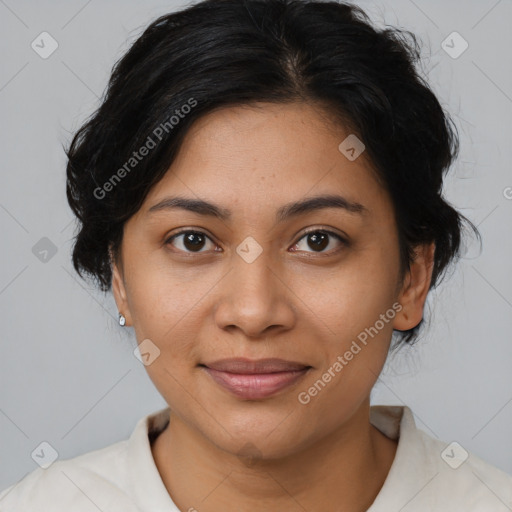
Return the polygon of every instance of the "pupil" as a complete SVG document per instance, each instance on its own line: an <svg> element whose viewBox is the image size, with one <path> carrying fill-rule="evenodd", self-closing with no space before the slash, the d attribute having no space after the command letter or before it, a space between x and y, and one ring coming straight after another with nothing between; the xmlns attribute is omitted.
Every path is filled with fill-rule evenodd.
<svg viewBox="0 0 512 512"><path fill-rule="evenodd" d="M322 250L323 249L328 245L328 237L326 233L317 232L319 233L314 233L309 235L308 238L308 244L311 240L315 245L313 246L310 245L311 248L316 249Z"/></svg>
<svg viewBox="0 0 512 512"><path fill-rule="evenodd" d="M204 239L203 235L199 233L194 233L192 232L184 236L184 244L187 249L192 250L199 248L199 249L203 247L199 247L200 245L204 243ZM194 243L194 238L196 238L196 240Z"/></svg>

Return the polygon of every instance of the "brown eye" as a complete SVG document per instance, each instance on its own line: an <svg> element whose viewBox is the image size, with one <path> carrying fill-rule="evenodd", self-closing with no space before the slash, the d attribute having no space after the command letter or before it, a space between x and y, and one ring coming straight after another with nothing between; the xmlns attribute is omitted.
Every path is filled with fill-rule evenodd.
<svg viewBox="0 0 512 512"><path fill-rule="evenodd" d="M335 238L339 242L343 245L347 245L347 242L341 236L336 233L329 231L316 229L305 234L294 246L296 249L294 250L306 250L299 248L300 244L300 240L306 239L307 247L313 250L313 252L330 252L328 251L324 251L325 248L329 246L331 241L331 237Z"/></svg>
<svg viewBox="0 0 512 512"><path fill-rule="evenodd" d="M198 231L186 230L175 234L168 239L165 243L168 244L173 245L180 250L186 252L205 252L201 250L205 245L208 240L215 246L209 237L205 233ZM176 244L174 244L175 241L180 241Z"/></svg>

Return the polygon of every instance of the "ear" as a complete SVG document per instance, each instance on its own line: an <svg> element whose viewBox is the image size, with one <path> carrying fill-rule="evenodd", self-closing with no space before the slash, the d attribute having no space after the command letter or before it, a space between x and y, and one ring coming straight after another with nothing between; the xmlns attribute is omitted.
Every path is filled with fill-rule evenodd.
<svg viewBox="0 0 512 512"><path fill-rule="evenodd" d="M402 309L395 317L393 325L394 329L402 331L411 329L415 327L422 321L424 305L428 293L431 281L433 268L435 248L435 243L419 245L415 250L415 260L410 264L410 268L405 277L403 286L398 298L398 302L402 305Z"/></svg>
<svg viewBox="0 0 512 512"><path fill-rule="evenodd" d="M132 326L132 319L127 298L126 288L124 282L122 265L118 265L111 250L109 248L109 252L112 270L112 288L116 304L119 312L126 318L126 322L125 326Z"/></svg>

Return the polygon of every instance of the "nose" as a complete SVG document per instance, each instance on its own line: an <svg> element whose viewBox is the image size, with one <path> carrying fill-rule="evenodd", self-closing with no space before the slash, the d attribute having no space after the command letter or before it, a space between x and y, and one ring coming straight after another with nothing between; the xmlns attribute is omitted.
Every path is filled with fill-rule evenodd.
<svg viewBox="0 0 512 512"><path fill-rule="evenodd" d="M234 253L232 268L226 278L222 280L219 298L215 310L215 322L219 328L233 332L240 331L248 338L255 339L267 338L273 333L274 335L292 328L296 320L296 310L293 306L295 296L288 284L286 278L279 266L272 262L263 251L257 259L249 263Z"/></svg>

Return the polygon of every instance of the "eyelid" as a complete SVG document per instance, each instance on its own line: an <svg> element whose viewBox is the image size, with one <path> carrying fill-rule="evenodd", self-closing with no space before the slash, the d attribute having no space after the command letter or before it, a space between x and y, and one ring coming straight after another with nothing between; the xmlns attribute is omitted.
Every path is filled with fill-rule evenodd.
<svg viewBox="0 0 512 512"><path fill-rule="evenodd" d="M301 235L300 238L298 238L296 243L309 233L320 232L326 233L332 235L336 237L341 241L347 244L349 243L349 239L345 234L341 234L327 227L316 226L311 228L307 228Z"/></svg>
<svg viewBox="0 0 512 512"><path fill-rule="evenodd" d="M211 238L213 237L208 233L209 232L203 230L203 228L198 228L191 226L189 227L181 228L177 231L173 233L166 237L166 240L170 240L172 238L181 234L187 233L189 232L200 233Z"/></svg>

